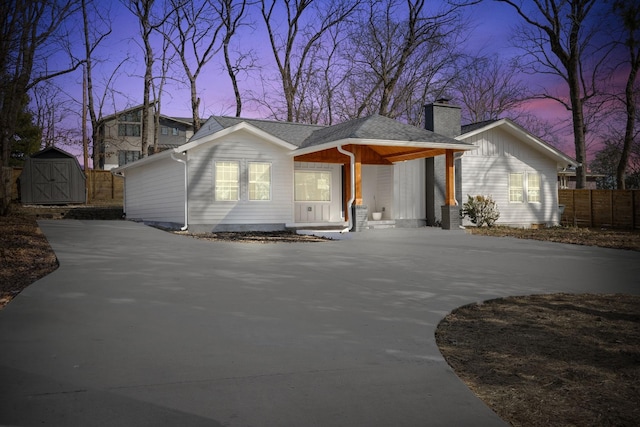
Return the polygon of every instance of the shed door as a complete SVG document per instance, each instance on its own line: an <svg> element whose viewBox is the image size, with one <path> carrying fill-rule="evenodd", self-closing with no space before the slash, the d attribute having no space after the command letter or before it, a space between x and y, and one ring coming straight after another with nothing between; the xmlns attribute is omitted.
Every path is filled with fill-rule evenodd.
<svg viewBox="0 0 640 427"><path fill-rule="evenodd" d="M66 161L43 160L41 161L33 161L32 178L33 201L37 203L62 202L71 201L70 163Z"/></svg>

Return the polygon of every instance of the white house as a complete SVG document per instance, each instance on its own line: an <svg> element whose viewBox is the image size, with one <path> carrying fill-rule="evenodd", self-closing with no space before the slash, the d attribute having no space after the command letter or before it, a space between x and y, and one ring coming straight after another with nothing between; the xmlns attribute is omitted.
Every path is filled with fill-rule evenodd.
<svg viewBox="0 0 640 427"><path fill-rule="evenodd" d="M556 183L558 170L575 162L506 119L466 128L461 135L460 109L443 102L426 105L426 130L377 115L353 120L333 126L324 126L218 116L212 116L186 144L111 170L125 178L125 212L126 218L199 232L251 229L256 230L317 227L349 228L355 230L381 226L410 227L438 224L447 229L458 228L460 206L469 194L491 195L498 203L502 223L523 226L534 224L557 224L559 220Z"/></svg>
<svg viewBox="0 0 640 427"><path fill-rule="evenodd" d="M469 195L490 195L496 203L500 213L500 217L497 224L525 227L541 224L549 226L560 224L560 212L558 208L558 174L564 170L577 165L576 161L533 135L509 119L502 119L479 123L462 127L462 133L457 139L474 145L478 149L468 151L459 159L460 182L456 196L460 204L464 203Z"/></svg>
<svg viewBox="0 0 640 427"><path fill-rule="evenodd" d="M331 126L322 126L214 116L184 145L116 168L111 172L125 177L125 211L127 218L187 229L193 232L247 229L269 230L290 227L346 226L358 230L377 224L372 219L372 210L379 210L386 225L399 226L426 225L425 158L439 156L446 158L446 197L444 201L445 228L457 228L458 210L453 193L453 155L475 148L470 144L376 115Z"/></svg>

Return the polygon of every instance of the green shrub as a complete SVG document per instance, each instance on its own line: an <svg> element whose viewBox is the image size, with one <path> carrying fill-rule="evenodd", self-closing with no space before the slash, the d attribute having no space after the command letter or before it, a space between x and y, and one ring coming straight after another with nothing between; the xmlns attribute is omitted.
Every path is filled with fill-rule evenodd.
<svg viewBox="0 0 640 427"><path fill-rule="evenodd" d="M489 196L478 195L474 197L468 195L468 200L463 206L460 212L462 217L468 217L471 222L477 226L480 227L485 224L489 227L493 226L499 218L500 214L495 201Z"/></svg>

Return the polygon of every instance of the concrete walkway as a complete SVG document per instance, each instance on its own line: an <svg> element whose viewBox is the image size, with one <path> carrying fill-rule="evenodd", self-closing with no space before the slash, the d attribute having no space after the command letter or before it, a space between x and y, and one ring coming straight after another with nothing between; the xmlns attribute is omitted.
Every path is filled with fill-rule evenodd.
<svg viewBox="0 0 640 427"><path fill-rule="evenodd" d="M354 234L351 239L327 243L261 244L210 242L170 234L128 221L41 221L40 225L59 257L61 268L28 288L0 312L0 425L41 426L500 426L505 424L464 386L441 357L434 340L435 325L451 310L464 304L508 295L559 292L640 292L640 253L511 239L472 236L463 232L434 229L376 230Z"/></svg>

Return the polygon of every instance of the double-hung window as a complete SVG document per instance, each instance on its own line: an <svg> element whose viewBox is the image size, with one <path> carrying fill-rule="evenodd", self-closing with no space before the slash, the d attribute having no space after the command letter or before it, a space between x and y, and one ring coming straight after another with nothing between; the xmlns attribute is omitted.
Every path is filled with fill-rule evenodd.
<svg viewBox="0 0 640 427"><path fill-rule="evenodd" d="M248 190L249 194L248 196L250 201L263 201L271 199L271 163L253 162L248 162Z"/></svg>
<svg viewBox="0 0 640 427"><path fill-rule="evenodd" d="M530 203L540 203L540 175L533 173L527 173L527 201Z"/></svg>
<svg viewBox="0 0 640 427"><path fill-rule="evenodd" d="M540 175L536 173L509 173L509 202L516 203L521 203L525 202L532 203L541 203L540 179Z"/></svg>
<svg viewBox="0 0 640 427"><path fill-rule="evenodd" d="M239 182L240 171L239 162L235 161L215 161L215 201L235 201L239 200L240 187Z"/></svg>
<svg viewBox="0 0 640 427"><path fill-rule="evenodd" d="M509 173L509 202L518 203L522 203L524 200L524 186L523 173Z"/></svg>

